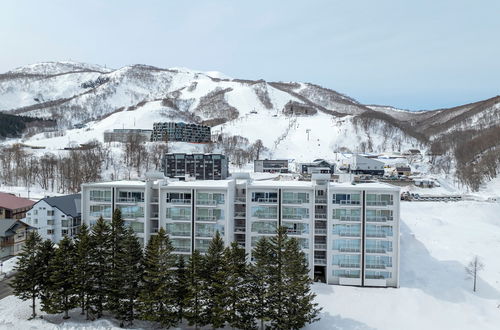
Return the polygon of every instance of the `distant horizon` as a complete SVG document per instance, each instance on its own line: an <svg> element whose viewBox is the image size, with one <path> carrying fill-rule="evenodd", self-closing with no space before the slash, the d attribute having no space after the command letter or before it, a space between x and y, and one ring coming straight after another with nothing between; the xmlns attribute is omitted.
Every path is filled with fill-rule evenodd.
<svg viewBox="0 0 500 330"><path fill-rule="evenodd" d="M477 2L457 0L406 2L391 0L346 2L334 0L272 2L259 0L248 3L225 0L197 0L187 3L152 0L142 3L130 0L89 0L84 2L5 0L0 5L0 36L3 42L0 57L0 73L37 62L65 59L86 63L98 63L115 68L137 63L163 67L183 67L222 72L228 76L255 80L311 82L353 97L363 104L381 104L414 111L447 108L490 98L500 93L500 43L494 42L500 33L500 2L492 0Z"/></svg>

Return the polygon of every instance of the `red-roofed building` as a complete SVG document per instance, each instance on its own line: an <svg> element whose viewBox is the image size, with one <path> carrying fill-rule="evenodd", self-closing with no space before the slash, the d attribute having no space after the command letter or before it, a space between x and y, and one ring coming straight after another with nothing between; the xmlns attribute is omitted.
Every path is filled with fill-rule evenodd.
<svg viewBox="0 0 500 330"><path fill-rule="evenodd" d="M16 219L18 220L23 218L26 216L26 212L30 209L35 202L31 200L19 197L12 194L0 192L0 219Z"/></svg>

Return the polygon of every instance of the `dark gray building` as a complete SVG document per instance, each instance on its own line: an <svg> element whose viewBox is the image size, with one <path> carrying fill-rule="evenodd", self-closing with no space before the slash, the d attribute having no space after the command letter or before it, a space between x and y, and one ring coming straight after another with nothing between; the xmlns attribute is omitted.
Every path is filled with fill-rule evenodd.
<svg viewBox="0 0 500 330"><path fill-rule="evenodd" d="M317 159L310 163L301 163L299 164L297 169L299 173L306 174L310 174L312 168L328 168L331 174L335 173L335 164L327 161L323 159Z"/></svg>
<svg viewBox="0 0 500 330"><path fill-rule="evenodd" d="M289 172L288 167L288 160L271 160L265 159L267 160L254 160L254 172L278 173L287 173Z"/></svg>
<svg viewBox="0 0 500 330"><path fill-rule="evenodd" d="M228 178L228 161L225 155L219 154L196 154L174 153L169 153L164 155L163 164L163 171L166 177L184 179L188 175L197 179L198 180L222 180Z"/></svg>
<svg viewBox="0 0 500 330"><path fill-rule="evenodd" d="M153 132L151 136L151 141L176 141L180 142L203 143L211 142L211 130L209 126L191 124L180 122L175 123L173 122L159 122L153 124Z"/></svg>

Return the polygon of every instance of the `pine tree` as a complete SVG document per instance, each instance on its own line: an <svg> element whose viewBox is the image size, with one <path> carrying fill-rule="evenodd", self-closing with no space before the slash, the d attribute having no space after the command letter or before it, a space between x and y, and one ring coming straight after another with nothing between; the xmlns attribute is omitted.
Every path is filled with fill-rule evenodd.
<svg viewBox="0 0 500 330"><path fill-rule="evenodd" d="M173 247L168 236L162 227L157 235L153 236L150 240L147 246L144 261L143 285L139 297L139 302L140 314L143 319L160 323L164 327L168 328L177 324L177 316L175 310L175 293L174 289L175 279L175 257L172 253Z"/></svg>
<svg viewBox="0 0 500 330"><path fill-rule="evenodd" d="M64 319L70 318L68 313L70 309L77 307L77 298L75 284L75 248L70 238L66 236L60 241L59 246L56 250L54 256L49 265L49 269L51 270L50 283L51 296L48 305L45 306L45 310L50 313L59 313L64 312Z"/></svg>
<svg viewBox="0 0 500 330"><path fill-rule="evenodd" d="M116 296L118 304L115 313L116 318L122 321L121 326L125 325L127 326L132 325L135 318L135 311L140 290L140 283L142 275L142 261L143 257L141 244L132 229L128 228L123 239L123 248L118 251L116 255L116 261L115 266L119 276L114 279L123 286L120 291L116 292Z"/></svg>
<svg viewBox="0 0 500 330"><path fill-rule="evenodd" d="M75 240L75 288L77 293L82 315L87 313L87 320L89 317L88 313L89 311L89 305L88 298L91 291L91 282L90 275L92 271L91 266L91 239L88 227L84 223L80 228Z"/></svg>
<svg viewBox="0 0 500 330"><path fill-rule="evenodd" d="M22 251L19 255L19 259L14 269L17 273L11 285L14 290L14 295L23 300L27 300L31 299L32 303L32 311L31 318L36 318L36 300L40 295L40 287L41 273L39 269L40 260L39 259L39 250L41 239L37 232L29 233Z"/></svg>
<svg viewBox="0 0 500 330"><path fill-rule="evenodd" d="M226 320L231 327L241 329L256 329L255 321L254 302L252 299L249 273L246 258L245 250L240 247L237 242L232 242L230 247L226 248L224 255L224 264L226 276L226 300L227 307L226 314Z"/></svg>
<svg viewBox="0 0 500 330"><path fill-rule="evenodd" d="M46 306L50 306L51 298L53 294L51 283L52 268L49 267L51 262L55 255L55 248L53 243L49 238L41 243L39 253L39 270L41 278L40 279L40 292L41 310L46 311Z"/></svg>
<svg viewBox="0 0 500 330"><path fill-rule="evenodd" d="M195 326L196 330L201 326L206 325L201 317L202 307L203 309L201 298L201 291L203 286L202 282L203 262L203 258L198 250L194 250L191 255L187 267L189 282L188 291L186 299L186 307L185 316L190 326Z"/></svg>
<svg viewBox="0 0 500 330"><path fill-rule="evenodd" d="M249 275L250 277L250 301L252 304L255 314L256 319L260 320L260 329L264 329L265 323L271 319L271 312L269 304L269 300L271 287L271 278L273 270L272 265L274 257L270 242L267 237L262 237L257 242L255 247L252 252L254 263L248 267L250 267Z"/></svg>
<svg viewBox="0 0 500 330"><path fill-rule="evenodd" d="M120 305L120 300L124 286L127 280L123 275L124 270L119 267L120 262L119 258L124 255L125 233L126 232L120 209L116 209L113 213L109 237L110 237L110 264L109 275L106 279L106 283L107 299L105 307L115 315L119 313Z"/></svg>
<svg viewBox="0 0 500 330"><path fill-rule="evenodd" d="M285 242L283 273L283 279L286 284L284 287L285 298L287 302L285 305L285 313L286 317L283 324L280 324L280 328L287 329L301 329L307 324L319 320L318 317L321 308L317 308L318 304L313 302L315 297L310 288L312 281L309 276L309 270L307 261L305 255L301 250L298 240L292 237Z"/></svg>
<svg viewBox="0 0 500 330"><path fill-rule="evenodd" d="M109 278L111 267L111 257L110 230L109 226L101 216L92 228L91 236L90 255L91 264L89 278L90 289L89 294L89 312L96 313L98 318L102 317L107 296L107 278Z"/></svg>
<svg viewBox="0 0 500 330"><path fill-rule="evenodd" d="M224 326L225 322L227 300L226 281L226 276L224 264L224 243L218 231L217 231L210 243L206 254L204 258L203 266L202 279L203 286L201 293L201 300L204 306L200 314L204 320L203 323L207 324L211 324L213 328L220 328Z"/></svg>
<svg viewBox="0 0 500 330"><path fill-rule="evenodd" d="M270 278L269 289L270 287L268 303L270 310L271 324L271 328L278 329L285 329L287 328L282 326L284 325L287 317L285 314L285 306L287 302L285 290L286 287L284 273L284 250L288 238L286 233L287 229L284 227L279 227L276 235L270 238L270 245L272 256L271 263L269 269L270 273L269 280Z"/></svg>
<svg viewBox="0 0 500 330"><path fill-rule="evenodd" d="M187 302L187 298L189 290L189 276L188 271L186 267L185 260L183 255L179 255L176 265L175 278L175 289L174 293L175 301L175 308L177 312L177 318L178 322L182 322L186 308Z"/></svg>

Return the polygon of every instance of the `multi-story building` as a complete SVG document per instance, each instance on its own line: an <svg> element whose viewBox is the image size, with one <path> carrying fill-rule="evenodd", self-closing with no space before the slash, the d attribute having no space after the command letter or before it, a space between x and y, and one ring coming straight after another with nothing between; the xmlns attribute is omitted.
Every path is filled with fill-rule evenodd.
<svg viewBox="0 0 500 330"><path fill-rule="evenodd" d="M15 219L2 219L0 222L0 259L9 256L16 255L21 252L22 249L30 231L35 229L25 223L19 220Z"/></svg>
<svg viewBox="0 0 500 330"><path fill-rule="evenodd" d="M215 232L219 230L227 244L236 240L245 249L251 259L252 248L260 237L275 235L279 226L286 227L289 236L297 238L310 266L310 277L331 284L366 286L399 286L399 187L380 183L368 183L353 185L349 183L331 183L329 174L313 174L311 181L254 181L239 175L229 180L189 181L128 181L88 184L82 185L82 215L84 223L93 224L101 214L105 219L110 220L113 209L120 208L125 220L134 230L143 244L163 226L172 239L176 253L189 254L195 249L205 252Z"/></svg>
<svg viewBox="0 0 500 330"><path fill-rule="evenodd" d="M0 219L15 219L19 220L24 218L26 214L26 211L30 209L35 202L31 200L24 198L18 197L12 194L0 192Z"/></svg>
<svg viewBox="0 0 500 330"><path fill-rule="evenodd" d="M254 172L275 173L288 173L289 171L288 164L288 160L284 159L285 160L271 160L267 159L265 160L254 160Z"/></svg>
<svg viewBox="0 0 500 330"><path fill-rule="evenodd" d="M211 142L211 129L209 126L179 122L158 122L153 124L153 131L151 137L151 141L172 141L196 143L207 143Z"/></svg>
<svg viewBox="0 0 500 330"><path fill-rule="evenodd" d="M40 200L27 212L25 222L35 228L43 239L48 239L57 244L64 236L74 237L78 234L81 223L81 194L72 194L63 196L49 197Z"/></svg>
<svg viewBox="0 0 500 330"><path fill-rule="evenodd" d="M171 178L177 178L183 181L188 176L196 179L197 180L222 180L228 178L228 161L225 155L219 154L196 154L174 153L168 153L164 155L162 163L162 168L165 176Z"/></svg>
<svg viewBox="0 0 500 330"><path fill-rule="evenodd" d="M359 174L380 175L384 175L384 163L375 159L370 158L355 154L348 161L348 171L352 173Z"/></svg>

